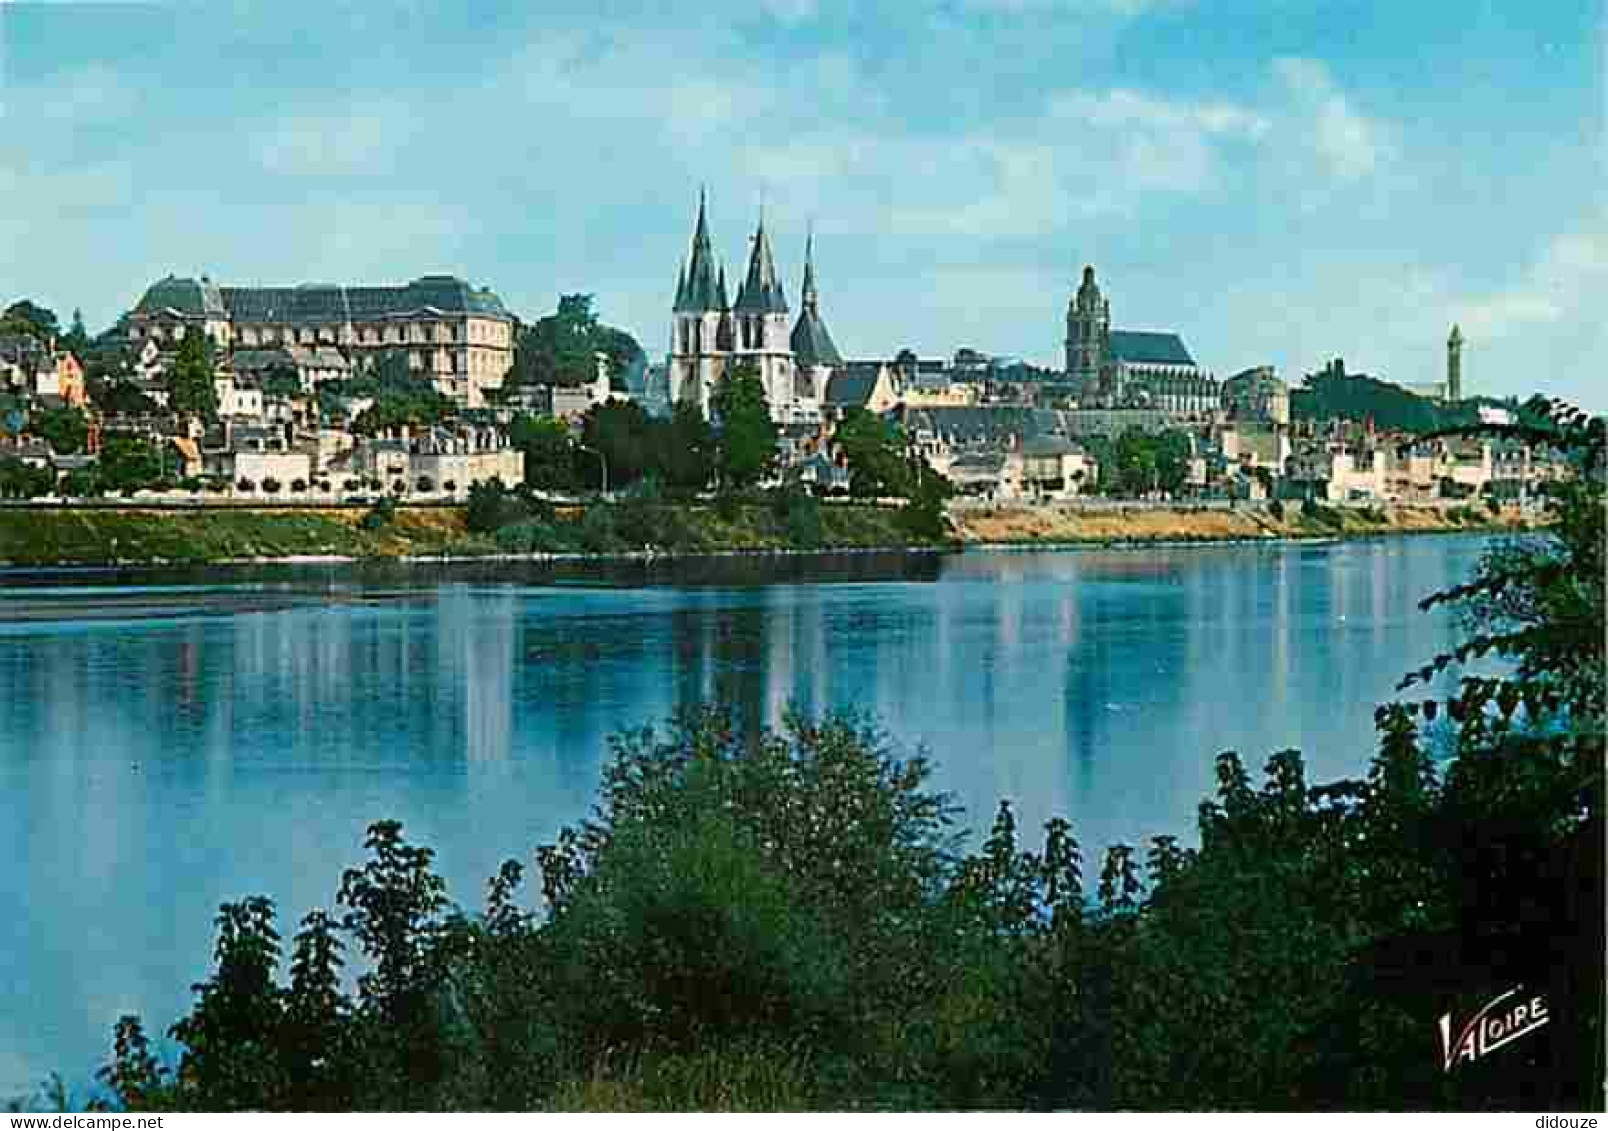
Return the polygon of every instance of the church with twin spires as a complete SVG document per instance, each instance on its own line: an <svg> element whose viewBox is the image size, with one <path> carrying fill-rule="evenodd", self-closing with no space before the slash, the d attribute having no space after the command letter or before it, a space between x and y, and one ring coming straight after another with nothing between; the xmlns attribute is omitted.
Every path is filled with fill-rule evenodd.
<svg viewBox="0 0 1608 1131"><path fill-rule="evenodd" d="M682 263L676 287L667 370L669 400L695 402L707 417L714 389L729 367L748 361L756 367L774 420L780 423L806 423L819 420L827 383L843 362L819 312L811 240L807 240L799 317L789 330L790 311L761 215L751 242L746 270L733 301L729 301L725 268L716 259L708 229L706 202L701 192L689 257Z"/></svg>

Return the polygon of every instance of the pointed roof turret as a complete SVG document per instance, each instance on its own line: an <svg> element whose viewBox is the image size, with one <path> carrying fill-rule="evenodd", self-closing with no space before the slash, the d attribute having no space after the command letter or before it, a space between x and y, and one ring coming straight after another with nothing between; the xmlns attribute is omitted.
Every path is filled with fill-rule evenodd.
<svg viewBox="0 0 1608 1131"><path fill-rule="evenodd" d="M1454 323L1448 341L1452 345L1459 345L1463 343L1464 339L1459 325Z"/></svg>
<svg viewBox="0 0 1608 1131"><path fill-rule="evenodd" d="M818 297L814 276L813 263L813 231L807 233L804 270L801 294L802 307L807 311L812 310L817 307Z"/></svg>
<svg viewBox="0 0 1608 1131"><path fill-rule="evenodd" d="M700 190L698 212L691 250L691 258L686 271L684 284L680 289L675 307L676 311L695 312L722 309L725 304L718 290L717 267L708 231L705 192Z"/></svg>
<svg viewBox="0 0 1608 1131"><path fill-rule="evenodd" d="M748 313L786 313L788 308L783 289L777 275L768 237L761 217L753 241L746 278L740 288L733 309Z"/></svg>
<svg viewBox="0 0 1608 1131"><path fill-rule="evenodd" d="M838 366L842 364L842 358L819 314L818 299L813 266L813 238L812 233L807 239L800 315L790 335L790 345L798 364L806 366Z"/></svg>

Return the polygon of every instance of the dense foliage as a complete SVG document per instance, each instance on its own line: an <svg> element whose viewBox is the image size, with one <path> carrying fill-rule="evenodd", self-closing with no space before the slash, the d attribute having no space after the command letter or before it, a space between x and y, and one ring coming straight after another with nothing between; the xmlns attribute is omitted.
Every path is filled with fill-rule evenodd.
<svg viewBox="0 0 1608 1131"><path fill-rule="evenodd" d="M574 490L578 484L573 438L567 425L562 421L553 418L520 414L514 418L509 427L509 441L524 454L525 484L536 489L558 491Z"/></svg>
<svg viewBox="0 0 1608 1131"><path fill-rule="evenodd" d="M597 355L604 355L611 381L623 380L625 373L643 358L642 348L628 332L600 323L593 309L593 296L589 294L561 295L556 312L518 330L512 378L514 384L576 386L596 381L598 372Z"/></svg>
<svg viewBox="0 0 1608 1131"><path fill-rule="evenodd" d="M1378 430L1420 433L1477 427L1481 406L1502 409L1531 425L1545 421L1545 409L1536 414L1529 406L1487 397L1472 397L1450 404L1428 399L1401 386L1363 374L1347 373L1343 361L1338 359L1320 371L1306 376L1301 386L1291 390L1291 414L1295 420L1371 422Z"/></svg>
<svg viewBox="0 0 1608 1131"><path fill-rule="evenodd" d="M710 407L715 423L715 471L722 490L739 491L756 485L774 470L777 460L778 430L771 417L765 389L757 368L752 362L740 362L724 373L713 392Z"/></svg>
<svg viewBox="0 0 1608 1131"><path fill-rule="evenodd" d="M1089 437L1084 442L1097 461L1100 469L1098 488L1104 493L1125 498L1141 498L1160 492L1170 495L1178 495L1185 488L1192 448L1190 434L1180 430L1169 430L1154 434L1129 429L1113 440L1103 437Z"/></svg>
<svg viewBox="0 0 1608 1131"><path fill-rule="evenodd" d="M860 407L852 407L844 414L835 431L833 440L843 456L850 474L850 493L856 497L872 498L908 495L913 487L912 465L907 457L905 437L896 425Z"/></svg>
<svg viewBox="0 0 1608 1131"><path fill-rule="evenodd" d="M0 335L18 334L31 337L42 343L46 344L61 331L56 313L27 299L19 299L6 307L0 314Z"/></svg>
<svg viewBox="0 0 1608 1131"><path fill-rule="evenodd" d="M29 417L28 431L47 443L56 454L74 454L80 452L86 444L88 435L88 420L83 411L70 405L60 407L35 410Z"/></svg>
<svg viewBox="0 0 1608 1131"><path fill-rule="evenodd" d="M210 340L204 333L187 333L183 338L166 376L168 395L168 407L174 413L198 417L210 423L216 421L219 404L214 378L214 366Z"/></svg>
<svg viewBox="0 0 1608 1131"><path fill-rule="evenodd" d="M293 942L288 982L272 903L255 897L221 909L215 969L173 1032L185 1048L176 1072L159 1064L137 1019L121 1020L103 1079L120 1104L136 1109L923 1108L1579 1109L1602 1102L1604 511L1601 423L1564 420L1564 437L1581 462L1581 483L1559 497L1556 527L1489 554L1473 581L1427 600L1465 610L1469 634L1456 651L1411 676L1411 688L1484 653L1508 659L1500 674L1465 672L1452 694L1380 707L1378 748L1363 779L1311 784L1297 751L1274 753L1259 784L1233 752L1217 757L1217 796L1201 805L1198 848L1163 835L1144 848L1115 844L1088 870L1071 824L1051 820L1038 847L1025 846L1008 803L969 852L950 800L930 787L930 766L854 717L789 717L775 731L721 706L615 738L593 816L535 851L542 910L520 899L526 867L512 860L489 882L484 912L471 918L451 906L428 849L409 844L393 821L371 827L365 864L344 873L336 908L307 915ZM1477 1063L1444 1067L1436 1027L1515 985L1547 995L1551 1023ZM362 972L352 993L340 974L349 954Z"/></svg>
<svg viewBox="0 0 1608 1131"><path fill-rule="evenodd" d="M454 403L412 367L405 351L392 350L382 354L372 363L349 379L320 381L315 392L321 413L331 415L338 413L348 401L370 399L374 402L361 412L352 424L353 432L374 437L403 426L420 427L434 424L454 413Z"/></svg>

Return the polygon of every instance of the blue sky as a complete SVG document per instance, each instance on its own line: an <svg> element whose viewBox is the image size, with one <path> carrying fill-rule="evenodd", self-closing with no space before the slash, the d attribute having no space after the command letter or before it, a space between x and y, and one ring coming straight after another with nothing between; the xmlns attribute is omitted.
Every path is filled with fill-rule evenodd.
<svg viewBox="0 0 1608 1131"><path fill-rule="evenodd" d="M525 317L550 311L561 291L594 291L604 319L632 330L655 357L668 343L668 310L701 182L709 186L714 241L735 273L762 203L795 307L805 230L813 222L824 316L849 355L949 354L961 346L1058 363L1065 303L1083 263L1095 263L1120 327L1179 330L1202 363L1222 375L1269 361L1293 381L1331 357L1402 382L1437 379L1451 322L1465 328L1465 388L1502 395L1540 390L1608 410L1608 18L1601 0L1443 4L1226 0L751 0L690 6L614 0L570 6L423 3L0 3L0 298L26 294L101 329L167 271L233 282L393 282L445 270L493 287Z"/></svg>

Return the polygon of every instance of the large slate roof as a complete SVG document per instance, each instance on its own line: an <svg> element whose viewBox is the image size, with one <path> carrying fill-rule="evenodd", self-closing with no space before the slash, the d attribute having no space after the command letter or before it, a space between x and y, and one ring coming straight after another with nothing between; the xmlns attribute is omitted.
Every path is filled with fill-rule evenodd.
<svg viewBox="0 0 1608 1131"><path fill-rule="evenodd" d="M188 316L220 319L229 317L219 288L204 276L200 280L170 275L152 284L147 290L135 308L138 312L151 313L171 309Z"/></svg>
<svg viewBox="0 0 1608 1131"><path fill-rule="evenodd" d="M807 237L800 316L790 336L790 345L800 365L841 365L843 360L819 314L818 295L813 266L813 235Z"/></svg>
<svg viewBox="0 0 1608 1131"><path fill-rule="evenodd" d="M1109 334L1111 358L1132 364L1157 364L1193 366L1195 362L1177 333L1143 331L1113 330Z"/></svg>
<svg viewBox="0 0 1608 1131"><path fill-rule="evenodd" d="M1013 405L992 405L988 406L944 406L905 408L903 422L907 431L923 431L946 437L951 443L961 446L996 446L1010 440L1021 442L1038 437L1064 435L1065 429L1061 416L1056 411Z"/></svg>
<svg viewBox="0 0 1608 1131"><path fill-rule="evenodd" d="M867 404L875 388L878 372L877 368L852 365L846 370L835 373L829 378L825 392L825 401L831 405L845 407L862 407Z"/></svg>
<svg viewBox="0 0 1608 1131"><path fill-rule="evenodd" d="M511 321L511 316L498 296L489 289L477 288L451 275L424 276L398 287L353 287L331 284L307 284L285 287L218 287L209 281L168 277L150 286L135 309L149 314L170 308L190 317L231 318L238 321L287 323L378 320L432 310L447 314L473 314Z"/></svg>
<svg viewBox="0 0 1608 1131"><path fill-rule="evenodd" d="M823 321L814 308L806 308L801 313L791 333L790 345L798 364L830 366L842 364L842 358Z"/></svg>

